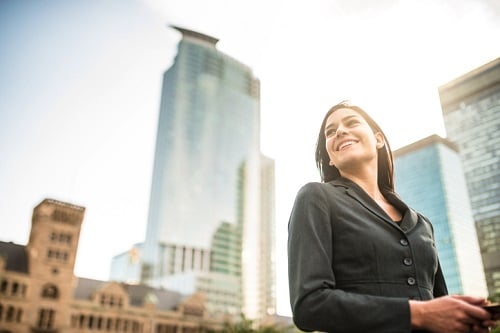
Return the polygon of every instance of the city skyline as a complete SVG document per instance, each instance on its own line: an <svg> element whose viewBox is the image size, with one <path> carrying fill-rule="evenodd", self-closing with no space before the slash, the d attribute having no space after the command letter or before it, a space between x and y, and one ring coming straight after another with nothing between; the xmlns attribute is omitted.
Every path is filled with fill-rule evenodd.
<svg viewBox="0 0 500 333"><path fill-rule="evenodd" d="M364 107L381 124L395 149L433 133L445 135L436 87L499 57L500 47L495 41L500 32L499 4L494 1L459 1L449 4L383 1L377 6L364 6L370 2L326 1L279 3L238 3L241 7L224 6L222 1L212 3L210 9L200 2L189 1L167 8L161 6L159 1L97 2L74 1L69 4L6 0L0 4L0 44L4 46L0 59L0 149L3 159L0 169L0 215L0 240L26 244L29 231L32 210L43 198L52 198L87 207L75 274L84 277L105 279L109 272L111 257L144 240L162 74L171 63L179 36L168 31L167 24L175 24L217 37L222 51L253 68L262 85L262 152L276 160L277 194L277 280L281 287L286 280L284 243L289 210L296 191L304 182L318 180L313 158L314 142L321 117L330 105L347 98ZM278 291L278 313L289 313L286 289ZM189 9L195 4L201 6L204 16L199 17ZM216 10L230 14L214 19Z"/></svg>

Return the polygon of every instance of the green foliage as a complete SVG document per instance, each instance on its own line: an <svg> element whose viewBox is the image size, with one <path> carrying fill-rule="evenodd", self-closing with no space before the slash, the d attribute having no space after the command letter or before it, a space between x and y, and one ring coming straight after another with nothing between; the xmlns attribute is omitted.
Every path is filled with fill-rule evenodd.
<svg viewBox="0 0 500 333"><path fill-rule="evenodd" d="M488 299L490 302L495 303L500 303L500 293L496 293L494 294L489 296Z"/></svg>
<svg viewBox="0 0 500 333"><path fill-rule="evenodd" d="M488 299L490 302L495 303L500 303L500 293L496 293L494 294L489 296ZM489 332L492 333L500 333L500 320L498 323L499 326L498 326L494 329Z"/></svg>
<svg viewBox="0 0 500 333"><path fill-rule="evenodd" d="M234 323L225 323L223 331L220 333L294 333L299 331L292 325L283 327L280 325L265 325L259 326L255 324L252 320L247 319L242 315L241 318L238 322Z"/></svg>

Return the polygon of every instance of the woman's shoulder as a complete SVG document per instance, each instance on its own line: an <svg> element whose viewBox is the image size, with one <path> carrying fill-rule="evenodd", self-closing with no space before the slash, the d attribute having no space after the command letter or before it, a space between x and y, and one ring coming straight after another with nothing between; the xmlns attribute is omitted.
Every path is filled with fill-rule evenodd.
<svg viewBox="0 0 500 333"><path fill-rule="evenodd" d="M310 197L308 198L315 197L315 198L322 197L327 197L333 194L340 189L332 182L322 183L324 182L309 182L301 186L297 194L297 198L306 197Z"/></svg>
<svg viewBox="0 0 500 333"><path fill-rule="evenodd" d="M308 193L312 192L325 191L328 187L332 187L330 183L317 182L308 182L301 186L301 187L298 192L301 193Z"/></svg>
<svg viewBox="0 0 500 333"><path fill-rule="evenodd" d="M345 189L351 187L353 183L346 179L342 178L338 178L329 182L309 182L305 184L300 188L299 192L305 192L326 191L332 191Z"/></svg>

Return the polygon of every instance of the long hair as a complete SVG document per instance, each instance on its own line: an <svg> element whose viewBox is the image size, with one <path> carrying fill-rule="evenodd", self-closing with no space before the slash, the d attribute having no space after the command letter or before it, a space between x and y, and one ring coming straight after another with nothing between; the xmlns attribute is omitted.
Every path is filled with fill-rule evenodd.
<svg viewBox="0 0 500 333"><path fill-rule="evenodd" d="M316 164L320 173L322 183L323 182L328 182L336 179L340 177L340 172L336 167L329 164L330 160L326 148L326 138L324 133L327 119L335 111L342 108L347 108L355 111L361 115L367 122L374 133L380 132L384 139L384 146L378 149L377 154L378 175L377 179L378 185L381 191L387 191L394 192L394 173L393 158L389 143L384 133L378 124L361 108L359 106L353 105L348 101L343 101L330 108L324 117L318 136L315 156L316 160Z"/></svg>

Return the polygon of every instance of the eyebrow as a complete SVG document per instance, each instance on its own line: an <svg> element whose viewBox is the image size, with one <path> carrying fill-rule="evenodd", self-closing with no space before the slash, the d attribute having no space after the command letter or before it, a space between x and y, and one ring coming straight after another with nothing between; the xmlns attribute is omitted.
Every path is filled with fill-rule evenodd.
<svg viewBox="0 0 500 333"><path fill-rule="evenodd" d="M358 115L354 114L350 115L348 115L341 119L341 121L346 121L352 118L355 118L360 117ZM331 128L334 127L336 127L337 124L336 123L333 123L329 124L329 125L325 127L325 131L326 131Z"/></svg>

